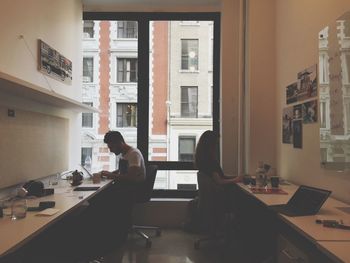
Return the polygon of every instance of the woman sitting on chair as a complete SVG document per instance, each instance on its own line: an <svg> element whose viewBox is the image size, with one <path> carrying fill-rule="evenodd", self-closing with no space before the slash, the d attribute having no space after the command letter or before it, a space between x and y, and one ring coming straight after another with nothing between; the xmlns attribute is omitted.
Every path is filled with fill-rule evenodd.
<svg viewBox="0 0 350 263"><path fill-rule="evenodd" d="M199 248L200 243L204 241L216 240L222 238L222 232L229 234L226 227L228 224L232 214L235 210L235 205L234 190L231 186L236 183L241 181L241 177L229 177L225 175L217 159L218 136L213 131L207 130L202 134L196 147L195 162L198 169L197 178L199 191L198 206L198 215L200 219L199 226L200 232L205 232L208 236L200 239L195 242L195 248Z"/></svg>
<svg viewBox="0 0 350 263"><path fill-rule="evenodd" d="M207 130L202 134L196 147L195 162L200 174L211 177L215 183L219 186L220 185L224 185L236 183L242 180L242 176L232 177L226 177L216 157L218 148L217 149L219 139L217 135L213 131Z"/></svg>

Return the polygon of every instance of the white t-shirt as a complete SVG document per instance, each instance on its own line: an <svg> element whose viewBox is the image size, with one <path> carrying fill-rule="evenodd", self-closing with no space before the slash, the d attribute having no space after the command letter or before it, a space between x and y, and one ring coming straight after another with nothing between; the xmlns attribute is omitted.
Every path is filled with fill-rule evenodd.
<svg viewBox="0 0 350 263"><path fill-rule="evenodd" d="M145 165L143 156L138 148L131 147L124 156L123 154L121 158L128 161L128 167L137 166L137 167L141 167L141 172L140 176L142 176L145 180L146 174L146 172Z"/></svg>

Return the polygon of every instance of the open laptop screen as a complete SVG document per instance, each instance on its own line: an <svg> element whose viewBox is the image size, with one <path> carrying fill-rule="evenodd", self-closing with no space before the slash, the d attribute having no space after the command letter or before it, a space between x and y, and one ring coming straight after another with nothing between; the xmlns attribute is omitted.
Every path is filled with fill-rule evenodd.
<svg viewBox="0 0 350 263"><path fill-rule="evenodd" d="M299 211L302 211L307 212L311 214L316 214L322 206L323 204L327 199L331 193L331 191L326 190L312 187L303 185L298 188L298 189L292 197L288 202L287 205L289 208L293 208Z"/></svg>

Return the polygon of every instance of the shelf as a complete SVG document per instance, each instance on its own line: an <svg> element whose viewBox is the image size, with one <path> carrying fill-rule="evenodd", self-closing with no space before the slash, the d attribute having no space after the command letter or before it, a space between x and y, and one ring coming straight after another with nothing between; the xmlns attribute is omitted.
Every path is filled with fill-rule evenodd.
<svg viewBox="0 0 350 263"><path fill-rule="evenodd" d="M29 99L44 104L57 107L59 108L68 109L79 112L86 112L95 113L99 112L98 109L89 106L75 100L49 90L28 82L9 75L0 71L0 92L4 92L13 95L26 99Z"/></svg>

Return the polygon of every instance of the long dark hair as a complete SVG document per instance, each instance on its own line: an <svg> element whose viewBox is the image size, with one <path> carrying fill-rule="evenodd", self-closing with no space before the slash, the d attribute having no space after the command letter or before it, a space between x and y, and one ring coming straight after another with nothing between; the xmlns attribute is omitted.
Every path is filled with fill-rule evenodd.
<svg viewBox="0 0 350 263"><path fill-rule="evenodd" d="M200 169L204 169L210 165L217 158L215 158L217 143L218 137L216 133L210 130L206 130L201 136L199 140L196 148L195 159L195 165L197 169L202 170Z"/></svg>

